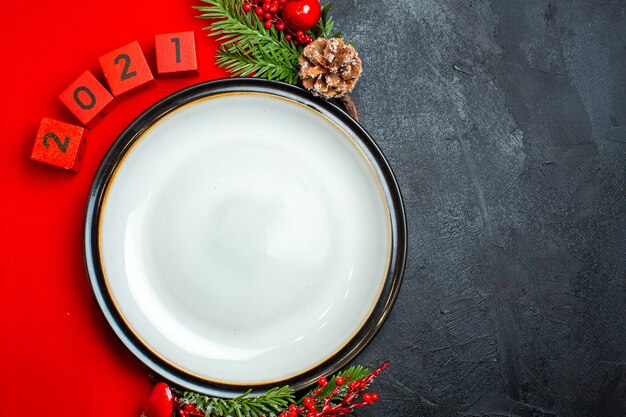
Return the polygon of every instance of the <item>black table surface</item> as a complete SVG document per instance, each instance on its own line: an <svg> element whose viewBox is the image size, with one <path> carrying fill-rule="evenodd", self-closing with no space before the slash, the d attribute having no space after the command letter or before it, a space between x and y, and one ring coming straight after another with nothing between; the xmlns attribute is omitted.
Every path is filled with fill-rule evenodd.
<svg viewBox="0 0 626 417"><path fill-rule="evenodd" d="M334 3L335 26L355 45L364 62L364 73L354 93L363 125L378 142L398 177L406 206L410 239L406 273L396 305L379 335L354 362L372 366L388 358L392 365L374 383L382 398L376 405L359 411L358 416L625 416L626 408L626 0L499 1L459 0L342 0Z"/></svg>

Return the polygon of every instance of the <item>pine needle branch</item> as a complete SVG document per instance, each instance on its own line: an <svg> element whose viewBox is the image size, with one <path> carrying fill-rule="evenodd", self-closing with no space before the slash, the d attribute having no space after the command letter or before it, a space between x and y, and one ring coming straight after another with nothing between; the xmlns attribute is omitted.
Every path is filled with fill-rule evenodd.
<svg viewBox="0 0 626 417"><path fill-rule="evenodd" d="M211 20L209 36L215 36L222 45L217 54L216 63L237 76L251 75L276 80L284 81L294 84L298 82L298 60L301 50L285 39L283 35L274 28L266 29L261 21L251 14L243 11L243 0L200 0L207 5L194 7L202 13L198 17Z"/></svg>
<svg viewBox="0 0 626 417"><path fill-rule="evenodd" d="M262 77L271 80L280 80L295 84L298 82L297 68L290 66L278 64L276 58L271 55L271 53L262 49L251 51L247 51L238 45L223 46L218 52L216 58L216 63L228 71L237 76L246 76L252 74L257 77Z"/></svg>
<svg viewBox="0 0 626 417"><path fill-rule="evenodd" d="M250 396L250 391L238 397L228 400L214 397L210 397L194 392L184 392L181 397L182 404L194 404L197 409L205 413L205 417L258 417L262 415L268 417L275 416L294 402L294 390L287 386L282 387L276 387L258 396Z"/></svg>

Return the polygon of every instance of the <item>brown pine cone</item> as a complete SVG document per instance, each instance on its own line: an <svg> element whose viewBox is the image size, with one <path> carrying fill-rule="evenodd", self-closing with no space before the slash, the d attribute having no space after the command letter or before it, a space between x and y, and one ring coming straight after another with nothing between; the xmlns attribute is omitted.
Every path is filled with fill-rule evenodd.
<svg viewBox="0 0 626 417"><path fill-rule="evenodd" d="M329 98L339 98L352 91L362 71L362 63L353 46L345 43L342 39L336 38L327 39L319 38L306 46L299 60L301 67L299 75L305 88L311 91L314 95Z"/></svg>

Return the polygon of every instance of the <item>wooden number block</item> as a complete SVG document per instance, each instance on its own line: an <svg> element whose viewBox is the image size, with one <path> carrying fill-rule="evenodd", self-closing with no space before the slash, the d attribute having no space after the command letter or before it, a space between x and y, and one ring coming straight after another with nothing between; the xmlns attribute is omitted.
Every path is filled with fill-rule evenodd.
<svg viewBox="0 0 626 417"><path fill-rule="evenodd" d="M92 127L108 112L114 107L117 103L111 95L106 89L89 71L85 71L82 75L69 86L59 97L64 104L78 119L82 124L88 127Z"/></svg>
<svg viewBox="0 0 626 417"><path fill-rule="evenodd" d="M31 156L31 159L59 167L67 170L78 171L81 163L85 144L85 135L86 129L82 127L43 117L36 138Z"/></svg>
<svg viewBox="0 0 626 417"><path fill-rule="evenodd" d="M180 77L195 76L199 75L196 54L195 38L193 31L183 32L155 35L155 41L157 68L157 73L162 77Z"/></svg>
<svg viewBox="0 0 626 417"><path fill-rule="evenodd" d="M139 44L136 41L108 53L99 58L100 64L109 86L112 93L115 98L122 99L127 97L154 84L154 78Z"/></svg>

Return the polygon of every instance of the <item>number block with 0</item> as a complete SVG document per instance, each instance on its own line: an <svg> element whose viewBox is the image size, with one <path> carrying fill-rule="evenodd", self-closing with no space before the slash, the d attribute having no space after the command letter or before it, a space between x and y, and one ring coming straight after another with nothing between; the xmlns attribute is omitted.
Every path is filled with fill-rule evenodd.
<svg viewBox="0 0 626 417"><path fill-rule="evenodd" d="M80 167L86 142L86 129L82 127L48 118L43 118L40 124L31 155L31 159L61 168L77 172Z"/></svg>
<svg viewBox="0 0 626 417"><path fill-rule="evenodd" d="M112 95L108 91L94 76L91 72L86 71L81 75L58 97L63 103L77 118L82 124L90 128L94 126L97 122L117 104Z"/></svg>

